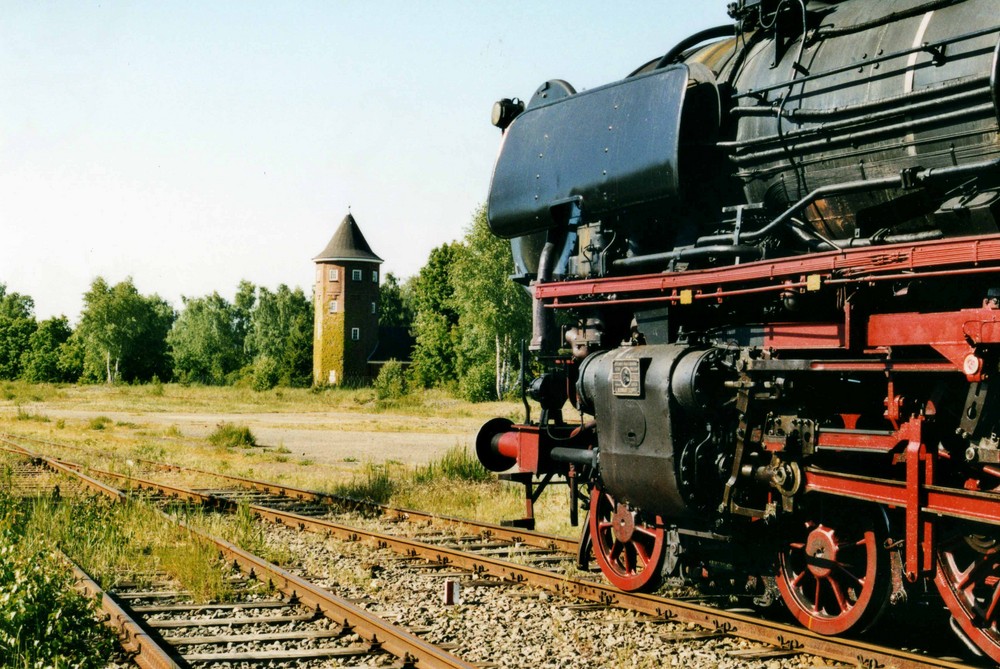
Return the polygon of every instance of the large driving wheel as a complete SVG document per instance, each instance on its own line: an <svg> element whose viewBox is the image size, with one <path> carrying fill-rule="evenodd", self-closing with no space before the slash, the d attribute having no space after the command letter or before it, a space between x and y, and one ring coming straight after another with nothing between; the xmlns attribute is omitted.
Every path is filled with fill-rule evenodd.
<svg viewBox="0 0 1000 669"><path fill-rule="evenodd" d="M659 585L664 557L665 535L661 520L658 516L652 525L642 522L628 506L619 503L609 494L596 487L591 492L589 517L590 533L596 559L603 573L613 585L624 591L649 591Z"/></svg>
<svg viewBox="0 0 1000 669"><path fill-rule="evenodd" d="M851 506L845 504L836 511L824 513L804 523L799 531L793 533L779 554L778 588L787 607L800 624L820 634L833 635L849 632L863 632L874 624L887 604L891 583L889 556L883 544L887 533L884 513L879 508Z"/></svg>
<svg viewBox="0 0 1000 669"><path fill-rule="evenodd" d="M968 534L941 541L937 554L938 567L935 582L939 591L955 621L969 639L995 662L1000 662L1000 545L997 538L987 536Z"/></svg>

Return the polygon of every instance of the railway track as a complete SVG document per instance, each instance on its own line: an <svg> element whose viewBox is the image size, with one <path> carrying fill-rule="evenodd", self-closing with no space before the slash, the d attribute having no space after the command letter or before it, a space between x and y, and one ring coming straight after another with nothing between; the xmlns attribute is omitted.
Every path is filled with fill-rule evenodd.
<svg viewBox="0 0 1000 669"><path fill-rule="evenodd" d="M141 667L160 668L211 666L244 666L266 664L273 666L321 666L308 664L344 658L370 666L411 666L468 669L472 666L409 630L372 614L352 602L213 535L172 518L199 541L213 545L221 559L233 569L234 598L224 603L199 603L169 580L161 580L152 588L139 588L126 583L104 593L92 579L76 566L79 589L100 598L109 623L119 631L124 649L133 654L135 663ZM57 461L21 452L30 462L17 470L25 472L25 478L41 480L41 466L77 479L80 486L116 501L124 501L128 494ZM45 493L25 485L20 486L20 492Z"/></svg>
<svg viewBox="0 0 1000 669"><path fill-rule="evenodd" d="M462 521L464 535L451 532L404 536L346 525L304 511L321 514L339 500L321 494L257 481L222 476L240 487L227 489L195 490L146 479L91 469L90 473L99 478L117 479L139 490L169 499L190 501L220 509L232 509L241 505L263 518L295 530L306 530L352 542L364 542L377 548L390 549L410 560L421 559L442 569L462 570L478 579L492 578L501 582L532 585L564 597L592 602L592 606L607 609L622 609L644 614L657 623L681 623L692 629L685 634L672 633L672 640L681 641L691 637L739 637L767 644L755 651L760 657L769 658L806 653L853 665L873 667L949 667L970 666L965 662L931 657L850 640L818 636L800 628L770 622L745 613L725 611L695 603L624 593L590 580L575 578L530 564L535 554L527 550L511 561L513 550L498 549L492 542L520 547L546 543L547 536L488 525L476 534L467 529L477 524ZM541 562L575 560L571 553L559 549L547 544ZM404 512L378 507L381 515L399 518L406 517ZM150 467L165 471L182 469L160 463L145 463ZM53 459L52 465L70 470L73 466ZM494 537L492 533L500 529L511 534L502 538ZM432 518L424 516L418 519L424 524Z"/></svg>

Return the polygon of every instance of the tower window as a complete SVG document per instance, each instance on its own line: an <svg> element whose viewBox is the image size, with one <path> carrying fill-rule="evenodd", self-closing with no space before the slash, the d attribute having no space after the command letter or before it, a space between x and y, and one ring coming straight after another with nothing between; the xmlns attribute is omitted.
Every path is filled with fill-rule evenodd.
<svg viewBox="0 0 1000 669"><path fill-rule="evenodd" d="M360 338L360 328L355 327L351 329L351 337L353 341L358 341Z"/></svg>
<svg viewBox="0 0 1000 669"><path fill-rule="evenodd" d="M371 302L371 312L372 314L376 314L377 313L377 309L376 302Z"/></svg>
<svg viewBox="0 0 1000 669"><path fill-rule="evenodd" d="M356 270L352 270L352 279L355 281L361 281L362 279L362 271L359 269L354 269Z"/></svg>
<svg viewBox="0 0 1000 669"><path fill-rule="evenodd" d="M339 269L328 269L328 281L332 282L339 281Z"/></svg>
<svg viewBox="0 0 1000 669"><path fill-rule="evenodd" d="M334 314L332 313L337 313L339 309L338 302L337 300L332 300L329 304L329 313Z"/></svg>
<svg viewBox="0 0 1000 669"><path fill-rule="evenodd" d="M378 271L373 269L372 274L372 282L377 283L378 283Z"/></svg>

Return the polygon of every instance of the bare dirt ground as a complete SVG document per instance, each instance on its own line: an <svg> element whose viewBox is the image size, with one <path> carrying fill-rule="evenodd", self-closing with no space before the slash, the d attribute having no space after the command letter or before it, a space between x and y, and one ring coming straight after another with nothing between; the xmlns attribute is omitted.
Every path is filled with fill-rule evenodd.
<svg viewBox="0 0 1000 669"><path fill-rule="evenodd" d="M410 465L419 465L438 460L448 449L458 445L473 449L476 435L484 420L476 418L436 418L378 414L330 412L308 413L285 412L233 413L199 412L195 413L91 410L69 409L40 406L36 408L53 420L84 421L103 416L114 421L163 430L174 426L186 437L205 438L221 423L227 422L248 426L254 434L260 446L271 448L285 447L294 455L329 464L395 461Z"/></svg>

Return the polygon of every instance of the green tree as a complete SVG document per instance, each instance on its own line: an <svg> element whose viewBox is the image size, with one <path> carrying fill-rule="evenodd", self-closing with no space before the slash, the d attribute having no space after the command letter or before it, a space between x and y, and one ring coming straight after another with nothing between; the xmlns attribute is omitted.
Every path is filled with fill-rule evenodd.
<svg viewBox="0 0 1000 669"><path fill-rule="evenodd" d="M78 376L73 374L73 370L60 366L60 359L63 348L72 335L72 330L65 315L41 321L30 337L28 350L23 353L21 358L22 378L32 382L56 382L75 381Z"/></svg>
<svg viewBox="0 0 1000 669"><path fill-rule="evenodd" d="M251 319L253 310L256 304L256 298L257 289L254 284L246 280L240 280L233 304L234 331L242 346L244 355L250 357L252 354L248 347L248 338L251 328Z"/></svg>
<svg viewBox="0 0 1000 669"><path fill-rule="evenodd" d="M379 312L379 322L380 326L399 327L410 327L414 319L411 293L407 284L401 284L395 274L388 272L384 277L380 289Z"/></svg>
<svg viewBox="0 0 1000 669"><path fill-rule="evenodd" d="M184 308L173 325L167 337L173 362L174 375L182 381L218 385L226 384L228 375L244 366L244 338L238 330L239 326L237 309L217 293L201 298L183 298Z"/></svg>
<svg viewBox="0 0 1000 669"><path fill-rule="evenodd" d="M22 371L22 357L30 347L30 338L37 326L34 316L34 303L32 298L15 292L8 293L5 285L0 283L0 379L12 380L18 378Z"/></svg>
<svg viewBox="0 0 1000 669"><path fill-rule="evenodd" d="M254 305L251 311L245 349L252 353L258 369L263 363L260 359L266 359L275 364L277 384L304 387L310 385L312 380L313 330L313 313L312 302L299 287L292 290L282 283L274 293L263 287L258 288Z"/></svg>
<svg viewBox="0 0 1000 669"><path fill-rule="evenodd" d="M509 279L515 268L510 243L493 235L488 226L485 208L480 206L467 230L461 250L454 262L450 276L453 292L453 303L458 315L458 328L462 335L457 348L457 373L460 379L459 391L468 400L479 401L503 398L514 385L519 362L519 342L531 335L531 300L524 288Z"/></svg>
<svg viewBox="0 0 1000 669"><path fill-rule="evenodd" d="M76 381L83 377L84 371L85 349L84 343L77 328L71 335L68 340L58 347L58 360L57 365L60 375L68 381Z"/></svg>
<svg viewBox="0 0 1000 669"><path fill-rule="evenodd" d="M433 249L427 262L413 281L413 303L415 314L412 331L416 341L410 372L415 383L424 387L444 386L456 381L456 342L458 338L458 315L453 302L454 292L450 276L454 264L461 251L460 244L452 242Z"/></svg>
<svg viewBox="0 0 1000 669"><path fill-rule="evenodd" d="M120 381L149 381L154 375L164 380L171 377L166 338L175 317L172 307L158 296L144 296L139 293L130 278L113 286L100 277L93 282L89 291L84 296L84 308L78 330L84 351L84 374L87 378L114 383Z"/></svg>

